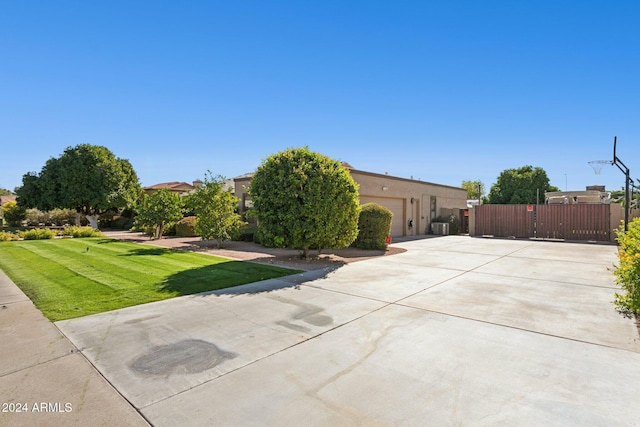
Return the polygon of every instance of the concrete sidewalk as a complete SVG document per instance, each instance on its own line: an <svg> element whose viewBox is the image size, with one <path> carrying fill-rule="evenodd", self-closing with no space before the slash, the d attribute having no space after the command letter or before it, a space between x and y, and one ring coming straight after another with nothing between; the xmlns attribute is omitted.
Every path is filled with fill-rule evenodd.
<svg viewBox="0 0 640 427"><path fill-rule="evenodd" d="M458 236L401 242L407 253L345 265L337 270L315 271L207 294L188 296L61 322L56 324L103 374L154 426L190 425L329 425L567 425L637 425L640 409L635 403L640 376L640 342L634 322L617 314L611 302L616 288L610 269L616 259L616 246L530 241L476 239Z"/></svg>
<svg viewBox="0 0 640 427"><path fill-rule="evenodd" d="M4 273L0 271L0 403L0 426L149 426L145 420L96 370L78 350L53 324L49 322L24 294Z"/></svg>

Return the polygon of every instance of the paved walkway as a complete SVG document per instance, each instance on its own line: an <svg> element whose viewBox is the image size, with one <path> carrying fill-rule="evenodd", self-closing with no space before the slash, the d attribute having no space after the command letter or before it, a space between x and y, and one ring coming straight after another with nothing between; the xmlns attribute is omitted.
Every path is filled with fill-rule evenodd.
<svg viewBox="0 0 640 427"><path fill-rule="evenodd" d="M128 401L155 426L192 425L473 425L586 425L593 426L638 425L640 409L635 403L640 376L640 341L634 322L617 315L611 303L616 288L610 269L615 261L616 246L449 237L399 243L407 253L344 265L336 270L319 270L222 291L179 298L55 323L75 345L68 344L42 316L17 318L0 330L16 353L1 353L2 366L12 368L0 376L2 398L72 402L74 413L30 415L41 424L83 424L91 413L103 424L129 425L145 421L128 406ZM38 324L46 331L46 343L16 332ZM34 308L23 296L0 293L1 300ZM85 356L127 400L121 398L86 362ZM31 377L50 384L48 394L41 390ZM74 386L54 390L61 376ZM53 365L70 361L66 371ZM15 423L21 414L12 414L9 420ZM83 400L74 400L84 388ZM20 373L28 380L11 377Z"/></svg>
<svg viewBox="0 0 640 427"><path fill-rule="evenodd" d="M99 373L68 339L52 324L41 313L16 285L0 270L0 406L0 426L149 426L146 421Z"/></svg>

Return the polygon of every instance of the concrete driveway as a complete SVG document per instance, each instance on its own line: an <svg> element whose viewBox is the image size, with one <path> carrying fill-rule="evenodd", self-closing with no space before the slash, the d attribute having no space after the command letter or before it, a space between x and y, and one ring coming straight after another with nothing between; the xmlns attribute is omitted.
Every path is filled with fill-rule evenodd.
<svg viewBox="0 0 640 427"><path fill-rule="evenodd" d="M485 239L451 236L399 243L409 251L395 256L348 264L336 270L315 271L220 292L184 297L56 323L58 327L143 415L155 426L194 425L306 425L520 425L585 425L594 426L639 425L640 407L636 404L640 382L640 341L634 321L619 316L611 303L616 288L611 271L617 248L607 245Z"/></svg>

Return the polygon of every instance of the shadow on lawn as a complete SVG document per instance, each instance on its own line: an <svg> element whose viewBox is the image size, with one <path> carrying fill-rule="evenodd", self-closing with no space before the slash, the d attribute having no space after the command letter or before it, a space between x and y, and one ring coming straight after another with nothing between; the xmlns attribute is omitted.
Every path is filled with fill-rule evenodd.
<svg viewBox="0 0 640 427"><path fill-rule="evenodd" d="M177 249L154 246L141 246L134 249L130 249L125 253L120 254L117 256L126 256L155 255L162 255L179 252ZM110 244L118 244L123 242L123 240L108 238L95 239L95 243L99 245ZM132 243L138 243L137 241Z"/></svg>
<svg viewBox="0 0 640 427"><path fill-rule="evenodd" d="M159 256L179 252L178 250L172 249L156 247L147 247L143 248L139 248L130 250L126 253L121 254L118 256L146 256L144 255L151 256Z"/></svg>
<svg viewBox="0 0 640 427"><path fill-rule="evenodd" d="M175 292L182 296L187 295L200 294L200 296L212 295L234 295L266 293L286 288L299 288L300 284L311 281L321 279L342 266L333 266L311 271L292 270L280 267L273 267L260 264L240 261L231 261L183 271L170 276L162 286L160 290Z"/></svg>

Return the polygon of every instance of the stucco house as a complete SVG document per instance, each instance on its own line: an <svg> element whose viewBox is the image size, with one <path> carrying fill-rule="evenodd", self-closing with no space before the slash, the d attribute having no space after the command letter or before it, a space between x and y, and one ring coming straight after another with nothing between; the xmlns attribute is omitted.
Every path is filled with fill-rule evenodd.
<svg viewBox="0 0 640 427"><path fill-rule="evenodd" d="M610 204L612 201L610 192L606 191L605 186L589 186L583 191L567 191L545 192L545 203L550 205L565 204Z"/></svg>
<svg viewBox="0 0 640 427"><path fill-rule="evenodd" d="M16 195L4 195L0 196L0 206L5 203L9 201L16 201L17 197Z"/></svg>
<svg viewBox="0 0 640 427"><path fill-rule="evenodd" d="M196 180L191 184L184 182L173 182L161 183L146 187L143 188L144 192L149 195L153 194L161 189L168 189L169 191L177 193L181 195L185 195L194 190L198 186L202 185L202 181Z"/></svg>
<svg viewBox="0 0 640 427"><path fill-rule="evenodd" d="M173 182L161 183L146 187L143 188L144 192L149 195L154 193L161 189L167 189L172 192L178 193L179 195L184 196L194 191L198 187L202 186L204 183L200 180L196 180L191 184L184 182ZM223 191L228 191L230 188L233 192L234 186L233 179L226 179L222 187Z"/></svg>
<svg viewBox="0 0 640 427"><path fill-rule="evenodd" d="M430 226L433 219L439 216L452 214L458 216L461 220L467 207L467 191L462 188L438 184L422 181L363 171L355 169L348 164L344 164L359 185L360 200L361 204L374 202L386 207L393 213L391 236L396 237L429 234ZM239 211L243 212L252 206L247 190L254 174L250 173L234 178L235 194L239 199Z"/></svg>

